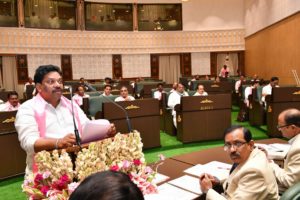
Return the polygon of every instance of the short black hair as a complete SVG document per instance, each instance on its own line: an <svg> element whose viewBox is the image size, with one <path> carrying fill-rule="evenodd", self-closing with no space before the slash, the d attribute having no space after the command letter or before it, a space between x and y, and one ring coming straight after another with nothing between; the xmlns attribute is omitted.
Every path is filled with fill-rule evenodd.
<svg viewBox="0 0 300 200"><path fill-rule="evenodd" d="M162 86L163 86L163 83L159 83L158 82L157 87Z"/></svg>
<svg viewBox="0 0 300 200"><path fill-rule="evenodd" d="M18 93L16 91L12 91L8 93L7 96L8 99L12 96L16 95L18 98Z"/></svg>
<svg viewBox="0 0 300 200"><path fill-rule="evenodd" d="M250 142L252 139L252 135L250 130L240 125L233 125L231 126L224 131L224 140L226 136L226 135L238 129L242 129L244 137L244 140L245 138L246 142Z"/></svg>
<svg viewBox="0 0 300 200"><path fill-rule="evenodd" d="M270 80L272 81L270 82L277 81L275 80L279 81L279 78L277 77L272 77Z"/></svg>
<svg viewBox="0 0 300 200"><path fill-rule="evenodd" d="M85 89L84 85L78 85L75 90L75 92L78 92L80 87L82 87L85 92Z"/></svg>
<svg viewBox="0 0 300 200"><path fill-rule="evenodd" d="M109 87L112 89L112 85L108 84L107 83L104 87L105 90L108 86Z"/></svg>
<svg viewBox="0 0 300 200"><path fill-rule="evenodd" d="M287 125L294 125L298 127L300 127L300 111L297 112L295 108L295 110L293 109L292 109L288 111L287 112L284 117L284 120Z"/></svg>
<svg viewBox="0 0 300 200"><path fill-rule="evenodd" d="M45 75L51 72L58 72L62 77L62 73L59 67L52 65L42 65L37 68L35 72L34 79L35 84L40 83L42 83L43 79L44 79Z"/></svg>
<svg viewBox="0 0 300 200"><path fill-rule="evenodd" d="M131 199L138 200L144 200L143 194L137 186L130 179L127 175L121 172L111 171L104 171L102 172L94 173L83 180L83 181L70 196L69 200L133 200Z"/></svg>

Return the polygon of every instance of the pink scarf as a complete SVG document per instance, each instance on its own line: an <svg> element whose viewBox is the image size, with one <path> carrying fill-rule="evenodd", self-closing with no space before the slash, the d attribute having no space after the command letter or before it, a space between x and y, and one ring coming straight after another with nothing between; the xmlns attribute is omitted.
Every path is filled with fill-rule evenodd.
<svg viewBox="0 0 300 200"><path fill-rule="evenodd" d="M46 132L46 113L45 111L47 103L45 101L40 95L41 94L37 94L33 99L35 107L34 108L34 116L38 126L39 133L41 138L45 138ZM67 108L70 112L72 115L72 105L70 101L66 98L63 95L61 98L61 105ZM78 111L76 106L74 106L74 112L75 118L77 122L80 135L82 132L82 126L79 119ZM35 162L33 162L33 172L38 172L37 167L35 164Z"/></svg>

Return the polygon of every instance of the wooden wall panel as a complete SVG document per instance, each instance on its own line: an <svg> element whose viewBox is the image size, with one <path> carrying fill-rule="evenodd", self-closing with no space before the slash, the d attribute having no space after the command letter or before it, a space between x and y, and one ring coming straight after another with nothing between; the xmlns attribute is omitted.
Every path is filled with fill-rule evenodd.
<svg viewBox="0 0 300 200"><path fill-rule="evenodd" d="M63 76L63 80L69 80L67 81L72 80L73 80L72 69L72 60L71 55L61 55L61 67Z"/></svg>
<svg viewBox="0 0 300 200"><path fill-rule="evenodd" d="M151 54L151 78L158 78L159 76L159 54Z"/></svg>
<svg viewBox="0 0 300 200"><path fill-rule="evenodd" d="M291 84L295 84L295 82L291 70L296 69L300 77L300 11L298 13L279 22L257 33L246 38L245 43L245 72L247 76L251 76L254 74L258 74L261 78L268 79L272 76L278 76L280 79L280 84L283 85Z"/></svg>
<svg viewBox="0 0 300 200"><path fill-rule="evenodd" d="M112 58L113 75L113 78L116 79L122 78L122 58L120 54L115 54L117 55L113 55Z"/></svg>
<svg viewBox="0 0 300 200"><path fill-rule="evenodd" d="M191 53L183 53L181 54L180 55L180 61L181 75L186 76L191 76Z"/></svg>
<svg viewBox="0 0 300 200"><path fill-rule="evenodd" d="M16 56L17 62L17 70L18 82L19 84L23 84L27 82L28 80L28 68L27 55L18 55Z"/></svg>

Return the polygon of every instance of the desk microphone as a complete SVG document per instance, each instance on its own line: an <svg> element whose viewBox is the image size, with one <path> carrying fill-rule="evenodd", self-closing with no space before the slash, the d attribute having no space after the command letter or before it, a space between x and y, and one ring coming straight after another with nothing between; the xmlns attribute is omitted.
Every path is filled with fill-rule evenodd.
<svg viewBox="0 0 300 200"><path fill-rule="evenodd" d="M126 119L128 130L129 132L128 133L132 132L131 124L127 111L121 106L114 101L109 98L106 96L102 95L103 97L115 105L119 108L125 113ZM100 94L100 95L102 94L98 91L92 86L88 84L87 83L87 87L91 90Z"/></svg>
<svg viewBox="0 0 300 200"><path fill-rule="evenodd" d="M71 100L70 98L71 102L71 104L72 110L71 108L72 114L74 129L74 131L76 139L76 143L80 148L81 149L82 149L81 145L81 141L78 130L75 120L74 109L74 105L72 97L73 97L72 86L66 86L66 88L68 88L70 92Z"/></svg>

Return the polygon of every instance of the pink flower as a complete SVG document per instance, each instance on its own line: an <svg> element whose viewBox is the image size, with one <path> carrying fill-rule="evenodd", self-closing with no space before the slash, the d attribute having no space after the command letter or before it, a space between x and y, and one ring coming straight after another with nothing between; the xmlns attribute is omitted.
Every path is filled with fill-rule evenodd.
<svg viewBox="0 0 300 200"><path fill-rule="evenodd" d="M134 159L133 161L134 165L138 166L141 165L141 161L138 159Z"/></svg>
<svg viewBox="0 0 300 200"><path fill-rule="evenodd" d="M115 166L111 166L110 169L112 171L119 171L119 169L118 165L113 165Z"/></svg>
<svg viewBox="0 0 300 200"><path fill-rule="evenodd" d="M70 182L70 180L68 176L68 175L65 174L60 177L60 181L62 181L64 183Z"/></svg>
<svg viewBox="0 0 300 200"><path fill-rule="evenodd" d="M50 188L48 187L50 186L45 185L41 187L40 191L46 196L46 195Z"/></svg>
<svg viewBox="0 0 300 200"><path fill-rule="evenodd" d="M152 173L153 171L151 167L147 166L145 169L145 173Z"/></svg>
<svg viewBox="0 0 300 200"><path fill-rule="evenodd" d="M34 179L34 183L37 185L40 184L43 179L43 178L42 174L37 173Z"/></svg>
<svg viewBox="0 0 300 200"><path fill-rule="evenodd" d="M79 183L77 182L73 182L68 185L68 189L69 195L78 187Z"/></svg>
<svg viewBox="0 0 300 200"><path fill-rule="evenodd" d="M126 160L123 161L123 166L122 167L126 169L130 167L130 162Z"/></svg>
<svg viewBox="0 0 300 200"><path fill-rule="evenodd" d="M42 176L44 178L42 179L47 179L51 174L51 172L47 171L45 172L44 172Z"/></svg>

